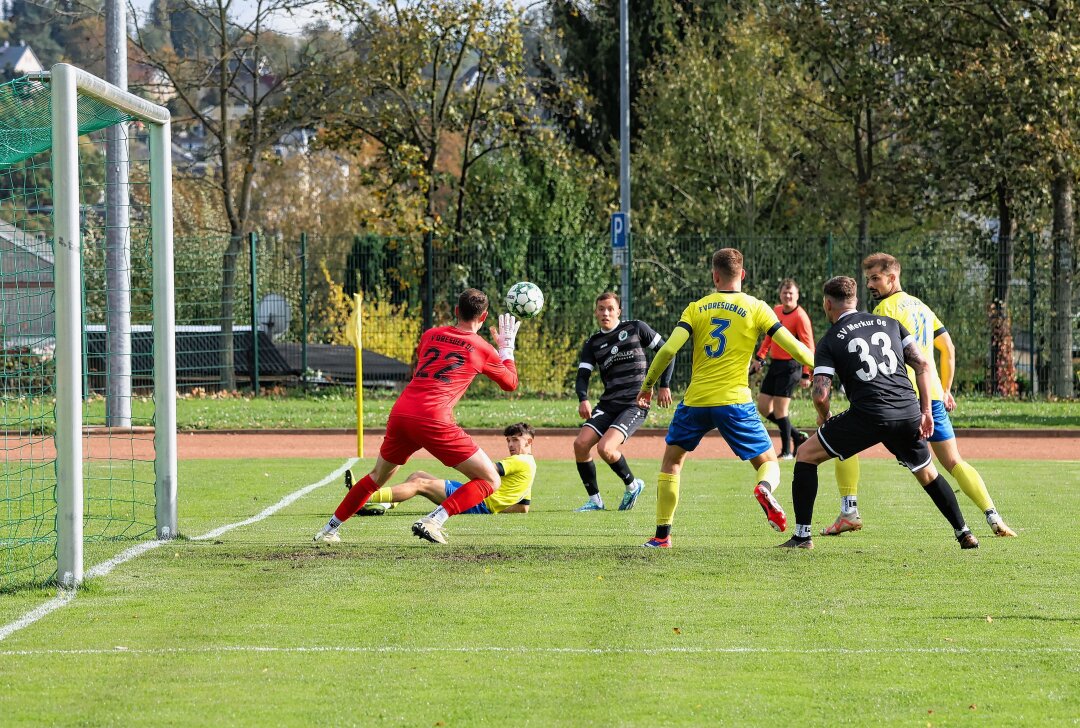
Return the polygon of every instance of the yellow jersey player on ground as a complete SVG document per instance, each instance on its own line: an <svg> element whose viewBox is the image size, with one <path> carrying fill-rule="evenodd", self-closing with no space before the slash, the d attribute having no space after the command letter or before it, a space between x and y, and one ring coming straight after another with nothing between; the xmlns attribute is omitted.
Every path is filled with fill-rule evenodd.
<svg viewBox="0 0 1080 728"><path fill-rule="evenodd" d="M477 505L463 512L464 514L528 513L531 502L531 491L536 473L536 464L532 454L532 447L535 435L534 429L527 423L522 422L508 426L503 432L511 456L497 462L495 466L501 478L502 487ZM392 487L384 487L374 492L368 502L358 511L358 515L379 515L399 503L420 495L439 505L461 486L461 482L440 478L424 471L416 471L408 476L407 481ZM351 472L346 472L346 488L351 487Z"/></svg>
<svg viewBox="0 0 1080 728"><path fill-rule="evenodd" d="M670 337L654 358L638 396L638 407L648 408L654 386L678 350L692 338L692 372L690 384L669 426L657 492L657 525L655 536L643 545L655 548L670 548L673 517L678 503L680 471L687 454L695 449L704 435L716 428L740 459L750 461L757 473L754 495L774 530L783 532L786 527L786 515L772 494L779 483L779 466L772 442L755 408L748 382L749 364L761 335L767 335L804 365L812 366L812 352L781 325L770 305L741 291L744 274L742 252L728 247L713 254L711 271L716 291L688 305Z"/></svg>
<svg viewBox="0 0 1080 728"><path fill-rule="evenodd" d="M901 266L896 257L883 253L874 253L863 260L862 265L867 287L876 303L873 313L897 320L914 336L918 347L930 370L930 393L935 430L929 440L931 447L939 462L958 482L962 491L982 510L994 534L1000 537L1016 536L999 514L981 476L975 468L963 460L959 452L949 414L957 406L951 391L955 367L955 347L946 328L931 309L920 299L903 291L900 280ZM862 529L862 521L857 507L858 463L854 457L837 466L837 480L841 498L841 513L833 524L822 530L822 535L833 535ZM935 347L941 354L941 373L939 377L934 358ZM909 366L908 375L914 385L914 374Z"/></svg>

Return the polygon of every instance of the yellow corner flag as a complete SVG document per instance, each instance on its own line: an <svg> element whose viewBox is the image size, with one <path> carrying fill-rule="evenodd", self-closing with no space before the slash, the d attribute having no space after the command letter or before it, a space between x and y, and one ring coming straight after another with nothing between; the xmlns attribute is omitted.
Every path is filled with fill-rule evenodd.
<svg viewBox="0 0 1080 728"><path fill-rule="evenodd" d="M354 293L353 309L346 326L345 333L346 340L355 348L356 398L357 434L357 457L364 458L363 435L362 345L362 293Z"/></svg>

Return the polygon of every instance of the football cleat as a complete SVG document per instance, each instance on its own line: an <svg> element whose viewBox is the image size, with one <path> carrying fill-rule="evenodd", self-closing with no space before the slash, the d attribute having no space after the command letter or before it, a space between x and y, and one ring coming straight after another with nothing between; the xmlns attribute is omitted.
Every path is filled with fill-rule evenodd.
<svg viewBox="0 0 1080 728"><path fill-rule="evenodd" d="M979 547L979 543L976 537L969 530L965 530L961 535L957 537L957 541L959 542L961 549L976 549Z"/></svg>
<svg viewBox="0 0 1080 728"><path fill-rule="evenodd" d="M779 455L779 459L785 461L795 460L795 455L790 452L784 452Z"/></svg>
<svg viewBox="0 0 1080 728"><path fill-rule="evenodd" d="M389 510L395 507L397 503L372 503L368 502L357 511L356 515L361 516L377 516L385 514Z"/></svg>
<svg viewBox="0 0 1080 728"><path fill-rule="evenodd" d="M841 512L833 523L820 531L821 535L828 536L833 536L848 532L860 531L863 527L860 515L857 510L852 513L848 514Z"/></svg>
<svg viewBox="0 0 1080 728"><path fill-rule="evenodd" d="M598 505L590 500L580 507L574 510L578 512L601 511L605 509L603 505Z"/></svg>
<svg viewBox="0 0 1080 728"><path fill-rule="evenodd" d="M432 517L423 517L412 525L412 533L421 539L426 540L432 543L443 544L447 544L447 539L440 525Z"/></svg>
<svg viewBox="0 0 1080 728"><path fill-rule="evenodd" d="M313 542L320 543L337 543L341 541L341 539L337 532L332 530L328 530L324 528L315 534L313 538Z"/></svg>
<svg viewBox="0 0 1080 728"><path fill-rule="evenodd" d="M664 538L652 538L641 545L646 548L672 548L671 536L668 536Z"/></svg>
<svg viewBox="0 0 1080 728"><path fill-rule="evenodd" d="M344 476L344 484L347 490L351 490L353 486L353 477L351 469L346 469Z"/></svg>
<svg viewBox="0 0 1080 728"><path fill-rule="evenodd" d="M793 450L796 454L799 448L799 447L807 441L810 437L804 432L792 429Z"/></svg>
<svg viewBox="0 0 1080 728"><path fill-rule="evenodd" d="M1004 521L998 514L987 516L987 521L996 537L1016 537L1017 535Z"/></svg>
<svg viewBox="0 0 1080 728"><path fill-rule="evenodd" d="M782 508L769 489L763 483L759 483L754 490L754 496L765 512L769 524L775 531L782 532L786 530L786 516Z"/></svg>
<svg viewBox="0 0 1080 728"><path fill-rule="evenodd" d="M635 505L638 498L643 491L645 482L641 479L635 479L632 484L630 489L625 492L618 508L621 511L631 510Z"/></svg>
<svg viewBox="0 0 1080 728"><path fill-rule="evenodd" d="M813 540L809 538L803 539L798 539L792 536L790 539L779 545L775 548L806 549L811 551L814 547Z"/></svg>

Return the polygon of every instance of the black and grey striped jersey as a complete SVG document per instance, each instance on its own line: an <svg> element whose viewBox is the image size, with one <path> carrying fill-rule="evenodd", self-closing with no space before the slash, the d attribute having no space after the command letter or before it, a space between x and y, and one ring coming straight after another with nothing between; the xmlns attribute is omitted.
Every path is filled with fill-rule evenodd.
<svg viewBox="0 0 1080 728"><path fill-rule="evenodd" d="M657 350L665 343L663 337L644 322L634 320L620 323L610 331L598 331L588 338L582 347L576 386L579 402L588 398L588 383L592 371L598 370L605 389L596 407L609 410L629 406L635 402L647 371L645 348ZM660 379L659 386L669 387L674 365L674 359Z"/></svg>

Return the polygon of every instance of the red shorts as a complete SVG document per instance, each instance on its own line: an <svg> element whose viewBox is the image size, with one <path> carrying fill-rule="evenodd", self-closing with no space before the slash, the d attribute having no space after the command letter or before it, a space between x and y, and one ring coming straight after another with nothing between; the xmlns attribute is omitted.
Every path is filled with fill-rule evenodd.
<svg viewBox="0 0 1080 728"><path fill-rule="evenodd" d="M398 415L391 415L388 420L384 439L379 454L384 460L397 465L405 464L414 453L421 449L425 449L447 467L455 467L477 452L479 448L468 434L457 423Z"/></svg>

